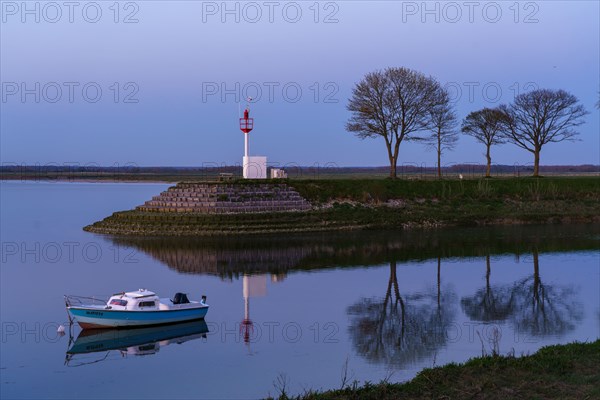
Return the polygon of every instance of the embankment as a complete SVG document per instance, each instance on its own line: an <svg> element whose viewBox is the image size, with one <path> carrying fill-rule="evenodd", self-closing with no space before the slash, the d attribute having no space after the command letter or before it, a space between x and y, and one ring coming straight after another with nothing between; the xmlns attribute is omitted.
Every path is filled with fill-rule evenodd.
<svg viewBox="0 0 600 400"><path fill-rule="evenodd" d="M296 180L258 183L245 181L229 183L207 182L181 183L133 210L117 212L101 221L85 227L86 231L105 234L143 236L202 236L371 229L402 229L418 227L465 226L512 224L543 224L547 223L600 222L600 179L594 177L560 178L533 178L425 181L417 180Z"/></svg>

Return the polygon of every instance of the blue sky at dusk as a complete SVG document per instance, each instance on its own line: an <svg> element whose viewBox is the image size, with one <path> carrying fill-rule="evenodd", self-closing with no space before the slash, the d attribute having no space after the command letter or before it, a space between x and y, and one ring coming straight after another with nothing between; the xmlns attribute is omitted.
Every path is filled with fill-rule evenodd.
<svg viewBox="0 0 600 400"><path fill-rule="evenodd" d="M383 1L287 2L115 1L75 2L71 9L62 3L1 1L0 69L2 83L0 156L3 164L80 164L157 166L192 166L241 163L244 136L238 129L238 109L245 106L244 96L255 97L250 108L256 124L250 140L251 155L267 155L270 163L308 165L332 163L341 166L386 166L387 160L383 139L360 140L344 130L349 115L346 106L352 88L367 72L391 66L405 66L435 77L451 91L460 120L470 111L512 101L514 95L535 87L567 90L578 97L589 112L577 143L548 144L541 153L541 164L600 164L600 120L597 105L600 87L600 2L594 1L483 2L399 2ZM483 147L468 137L461 137L456 149L443 156L443 163L484 162ZM435 154L420 144L407 142L401 145L399 163L435 164ZM532 164L533 156L513 145L504 145L492 149L493 162L503 164Z"/></svg>

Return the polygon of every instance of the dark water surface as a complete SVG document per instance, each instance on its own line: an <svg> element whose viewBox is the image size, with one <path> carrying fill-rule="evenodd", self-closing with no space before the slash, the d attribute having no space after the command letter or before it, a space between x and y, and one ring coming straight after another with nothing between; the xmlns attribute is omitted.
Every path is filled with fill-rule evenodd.
<svg viewBox="0 0 600 400"><path fill-rule="evenodd" d="M113 239L83 232L81 228L118 210L129 209L165 189L168 185L148 184L1 182L1 196L1 394L3 398L253 398L276 394L284 381L288 392L340 387L345 369L348 381L408 380L424 367L464 361L495 349L502 353L530 353L547 344L594 340L600 336L600 225L452 229L429 231L266 236L242 239ZM62 294L102 296L145 287L166 298L181 290L194 300L206 293L211 308L204 323L196 322L164 328L119 331L85 332L75 329L73 340L56 334L57 325L67 323Z"/></svg>

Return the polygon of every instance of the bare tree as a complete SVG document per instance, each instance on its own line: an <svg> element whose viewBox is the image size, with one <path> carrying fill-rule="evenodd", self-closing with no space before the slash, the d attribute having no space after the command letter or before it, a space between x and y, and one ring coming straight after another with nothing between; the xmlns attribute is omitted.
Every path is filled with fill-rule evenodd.
<svg viewBox="0 0 600 400"><path fill-rule="evenodd" d="M423 139L428 147L435 149L437 156L437 167L438 177L441 178L441 156L444 151L453 149L456 145L458 140L458 131L456 130L458 123L456 115L450 102L450 97L448 91L440 87L437 93L437 97L436 104L430 110L430 128L431 134Z"/></svg>
<svg viewBox="0 0 600 400"><path fill-rule="evenodd" d="M573 129L585 123L583 117L588 113L575 96L563 90L556 90L540 89L518 95L510 106L500 106L507 115L509 124L506 134L509 141L534 154L534 176L539 176L539 166L541 149L545 144L566 141L573 141L578 133Z"/></svg>
<svg viewBox="0 0 600 400"><path fill-rule="evenodd" d="M486 108L480 110L472 112L463 120L461 129L464 134L471 136L486 146L486 153L485 153L487 164L486 173L486 177L490 177L491 165L491 146L506 143L503 134L504 130L506 130L508 121L505 112L497 108L492 109Z"/></svg>
<svg viewBox="0 0 600 400"><path fill-rule="evenodd" d="M405 68L387 68L389 69L369 73L354 87L347 109L353 113L346 126L347 131L355 133L360 139L381 137L385 139L390 166L390 178L396 178L396 168L400 145L403 140L411 140L416 132L427 130L430 125L430 110L439 102L437 94L441 85L433 78L427 77L422 73Z"/></svg>

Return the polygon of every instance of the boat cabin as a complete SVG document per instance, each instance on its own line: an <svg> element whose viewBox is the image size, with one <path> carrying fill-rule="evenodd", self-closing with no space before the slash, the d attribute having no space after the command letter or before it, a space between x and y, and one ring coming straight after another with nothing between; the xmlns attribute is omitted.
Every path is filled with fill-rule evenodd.
<svg viewBox="0 0 600 400"><path fill-rule="evenodd" d="M197 307L199 303L196 301L190 301L185 293L176 293L172 299L164 298L160 298L153 292L143 289L137 291L129 292L123 292L112 295L104 308L108 310L129 311L141 311L172 310L186 308L192 308ZM201 305L206 305L206 296L203 296Z"/></svg>
<svg viewBox="0 0 600 400"><path fill-rule="evenodd" d="M139 289L138 291L130 292L124 292L112 295L106 305L105 309L122 310L127 310L131 311L135 310L140 311L144 311L159 310L160 300L155 293L144 289Z"/></svg>

